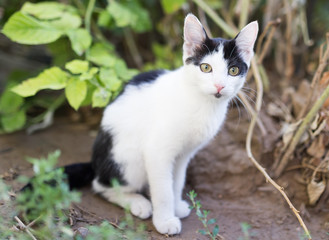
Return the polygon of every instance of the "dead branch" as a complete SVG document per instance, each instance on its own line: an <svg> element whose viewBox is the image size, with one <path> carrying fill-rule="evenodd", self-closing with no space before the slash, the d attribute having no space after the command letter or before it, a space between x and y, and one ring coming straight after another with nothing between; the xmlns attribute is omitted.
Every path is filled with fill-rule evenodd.
<svg viewBox="0 0 329 240"><path fill-rule="evenodd" d="M246 147L247 153L249 158L260 172L263 174L266 179L266 181L271 183L282 195L284 197L290 208L296 216L300 224L303 228L305 232L308 237L308 239L312 239L308 229L307 228L303 220L299 214L299 211L295 208L286 194L283 190L283 187L279 186L267 173L265 169L260 165L254 157L251 150L251 141L256 121L258 117L258 114L261 108L263 93L263 89L262 82L257 64L255 59L254 57L251 63L251 64L257 87L256 111L252 118L251 122L249 126L247 136L246 143Z"/></svg>
<svg viewBox="0 0 329 240"><path fill-rule="evenodd" d="M305 114L310 106L314 95L315 87L318 86L322 74L327 64L327 63L329 56L329 33L327 33L326 36L326 43L323 43L320 48L319 63L319 65L314 75L312 80L311 87L309 94L307 98L306 104L305 104L303 109L301 110L299 115L297 119L301 119ZM326 50L324 53L323 50L325 44L326 46Z"/></svg>
<svg viewBox="0 0 329 240"><path fill-rule="evenodd" d="M300 139L304 133L308 128L311 122L322 106L327 98L329 97L329 84L318 99L317 101L316 101L311 109L303 120L296 132L294 136L288 145L288 147L283 156L278 166L275 171L275 177L276 177L280 176L284 169L287 165L294 151L300 140ZM322 73L327 63L327 61L329 57L329 33L327 33L327 48L326 52L321 59L320 62L318 70ZM315 78L316 77L313 78L315 86L318 83L321 76L318 72L314 75L319 75L319 76ZM321 69L320 67L321 64Z"/></svg>
<svg viewBox="0 0 329 240"><path fill-rule="evenodd" d="M258 64L261 64L264 58L268 51L269 47L270 46L275 32L277 28L281 22L281 19L279 18L275 20L268 23L264 30L259 39L259 43L257 46L257 53L259 56L258 60ZM260 53L261 45L261 44L267 32L267 28L268 30L271 26L271 29L265 42L263 45L262 51Z"/></svg>
<svg viewBox="0 0 329 240"><path fill-rule="evenodd" d="M18 223L21 228L25 230L28 235L34 240L38 240L37 239L31 232L27 226L16 216L14 218Z"/></svg>

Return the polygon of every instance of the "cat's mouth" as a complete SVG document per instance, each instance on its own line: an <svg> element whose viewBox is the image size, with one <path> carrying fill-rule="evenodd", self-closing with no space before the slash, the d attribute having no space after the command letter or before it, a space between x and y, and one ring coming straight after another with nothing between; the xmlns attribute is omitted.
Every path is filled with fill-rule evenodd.
<svg viewBox="0 0 329 240"><path fill-rule="evenodd" d="M219 98L223 95L221 93L217 93L213 95L217 98Z"/></svg>

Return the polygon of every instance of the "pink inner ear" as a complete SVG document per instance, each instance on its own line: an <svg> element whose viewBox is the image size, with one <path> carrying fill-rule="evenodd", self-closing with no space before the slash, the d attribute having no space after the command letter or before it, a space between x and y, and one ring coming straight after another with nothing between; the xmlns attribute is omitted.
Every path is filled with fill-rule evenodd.
<svg viewBox="0 0 329 240"><path fill-rule="evenodd" d="M253 50L254 44L256 40L258 32L258 23L255 21L248 24L248 25L243 28L239 34L236 39L236 43L242 53L242 57L243 57L245 61L249 62L251 59L253 55Z"/></svg>
<svg viewBox="0 0 329 240"><path fill-rule="evenodd" d="M201 24L197 18L194 15L190 14L186 17L184 27L184 44L189 48L194 48L198 46L199 45L201 45L206 38L206 35Z"/></svg>

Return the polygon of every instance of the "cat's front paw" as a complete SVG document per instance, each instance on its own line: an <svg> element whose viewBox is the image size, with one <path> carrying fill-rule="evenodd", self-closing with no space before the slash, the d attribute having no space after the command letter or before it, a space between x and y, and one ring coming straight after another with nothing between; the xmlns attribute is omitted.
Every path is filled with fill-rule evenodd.
<svg viewBox="0 0 329 240"><path fill-rule="evenodd" d="M159 233L171 235L178 234L181 232L181 223L178 217L173 217L165 220L157 220L153 218L153 223Z"/></svg>
<svg viewBox="0 0 329 240"><path fill-rule="evenodd" d="M177 203L176 202L175 209L175 216L179 217L180 218L184 218L188 216L190 214L191 210L189 207L189 204L184 200L182 200Z"/></svg>
<svg viewBox="0 0 329 240"><path fill-rule="evenodd" d="M133 201L130 207L130 210L133 215L142 219L144 219L149 218L152 214L152 206L150 201L144 198L140 198L140 199Z"/></svg>

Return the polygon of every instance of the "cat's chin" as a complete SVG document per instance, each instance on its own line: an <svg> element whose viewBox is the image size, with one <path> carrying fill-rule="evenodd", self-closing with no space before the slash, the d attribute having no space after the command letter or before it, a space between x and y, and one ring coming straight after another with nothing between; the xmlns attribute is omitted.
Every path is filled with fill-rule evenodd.
<svg viewBox="0 0 329 240"><path fill-rule="evenodd" d="M223 95L221 93L217 93L213 95L217 98L221 98Z"/></svg>

